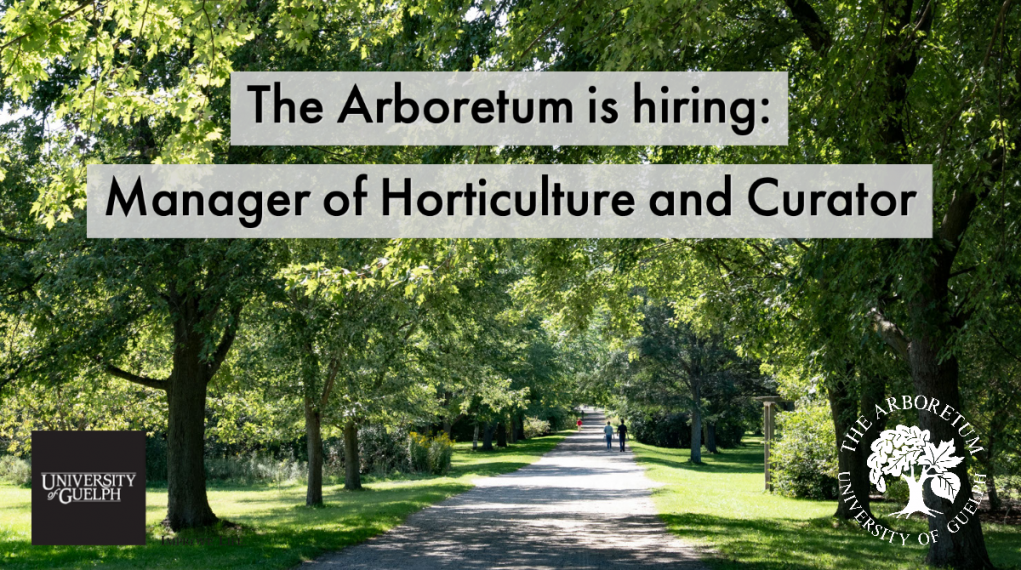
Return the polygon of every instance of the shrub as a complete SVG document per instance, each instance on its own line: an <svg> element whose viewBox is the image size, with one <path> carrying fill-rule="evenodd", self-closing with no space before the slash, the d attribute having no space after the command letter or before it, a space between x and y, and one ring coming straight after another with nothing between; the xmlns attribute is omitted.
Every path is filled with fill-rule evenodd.
<svg viewBox="0 0 1021 570"><path fill-rule="evenodd" d="M782 412L777 415L778 437L771 449L772 473L774 488L782 496L830 500L838 496L836 443L828 405L822 401L807 401L792 412Z"/></svg>
<svg viewBox="0 0 1021 570"><path fill-rule="evenodd" d="M345 452L343 439L334 437L324 439L323 444L324 455L323 462L323 474L324 478L335 477L343 478L345 476L344 459Z"/></svg>
<svg viewBox="0 0 1021 570"><path fill-rule="evenodd" d="M429 471L434 474L444 474L448 472L451 465L454 445L444 431L439 434L430 441L428 461Z"/></svg>
<svg viewBox="0 0 1021 570"><path fill-rule="evenodd" d="M20 485L24 485L31 482L31 466L29 462L14 456L9 455L5 455L0 458L0 481Z"/></svg>
<svg viewBox="0 0 1021 570"><path fill-rule="evenodd" d="M573 409L566 407L555 407L542 410L535 410L537 417L543 417L549 424L551 432L566 429L574 426L577 422L578 416Z"/></svg>
<svg viewBox="0 0 1021 570"><path fill-rule="evenodd" d="M205 464L207 479L249 484L260 482L271 482L275 483L290 482L304 482L307 475L307 463L302 461L289 458L285 459L275 459L269 456L253 454L246 457L229 457L205 458Z"/></svg>
<svg viewBox="0 0 1021 570"><path fill-rule="evenodd" d="M525 417L523 427L526 440L527 439L547 434L551 432L550 422L534 417Z"/></svg>
<svg viewBox="0 0 1021 570"><path fill-rule="evenodd" d="M719 448L735 448L741 445L741 441L747 427L744 421L740 418L732 416L727 416L716 422L716 443ZM703 443L705 439L705 435L703 435Z"/></svg>
<svg viewBox="0 0 1021 570"><path fill-rule="evenodd" d="M453 451L453 443L446 434L442 432L433 438L414 432L410 432L408 440L409 453L412 469L417 472L437 474L445 474L449 469L451 464Z"/></svg>
<svg viewBox="0 0 1021 570"><path fill-rule="evenodd" d="M409 454L412 470L419 472L428 472L429 448L429 438L425 435L421 435L416 432L410 432L408 441L409 449Z"/></svg>
<svg viewBox="0 0 1021 570"><path fill-rule="evenodd" d="M654 412L656 413L638 413L629 415L626 419L630 432L638 442L659 447L672 448L685 448L690 447L691 441L690 427L687 414L681 413L676 413Z"/></svg>
<svg viewBox="0 0 1021 570"><path fill-rule="evenodd" d="M408 432L406 428L397 428L389 431L382 425L369 425L359 429L359 456L362 472L383 475L396 472L408 472L411 468L411 462L409 457ZM340 442L340 456L343 456L342 442Z"/></svg>

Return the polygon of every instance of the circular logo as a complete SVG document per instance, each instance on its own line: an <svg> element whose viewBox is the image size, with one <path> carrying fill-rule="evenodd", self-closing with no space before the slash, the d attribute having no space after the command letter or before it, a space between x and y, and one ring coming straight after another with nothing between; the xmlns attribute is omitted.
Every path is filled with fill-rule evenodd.
<svg viewBox="0 0 1021 570"><path fill-rule="evenodd" d="M982 498L975 492L956 513L940 512L925 501L927 487L935 496L955 503L962 488L961 478L952 471L964 461L963 450L958 450L953 440L935 441L929 431L915 426L898 425L893 429L880 430L875 426L895 411L916 410L929 413L951 425L964 440L966 451L973 456L982 449L974 429L964 416L950 406L924 396L889 397L883 406L876 405L873 420L862 414L841 439L840 454L867 454L870 487L890 499L890 485L899 480L907 485L908 497L902 508L890 515L896 518L906 518L916 514L926 517L942 516L946 522L942 529L953 535L974 518ZM840 500L848 504L852 515L866 531L881 540L904 546L915 541L923 545L939 541L940 528L924 533L903 533L885 526L873 518L855 492L851 472L839 472ZM860 446L869 440L871 445L866 449Z"/></svg>

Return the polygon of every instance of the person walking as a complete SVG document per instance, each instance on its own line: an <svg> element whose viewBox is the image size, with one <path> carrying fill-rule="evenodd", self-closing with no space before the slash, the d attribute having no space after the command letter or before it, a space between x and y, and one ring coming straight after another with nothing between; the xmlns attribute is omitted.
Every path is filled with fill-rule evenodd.
<svg viewBox="0 0 1021 570"><path fill-rule="evenodd" d="M607 451L612 450L612 439L614 430L609 420L604 428L604 432L606 441Z"/></svg>
<svg viewBox="0 0 1021 570"><path fill-rule="evenodd" d="M627 435L627 428L622 419L618 427L618 436L620 449L620 453L625 451L625 443Z"/></svg>
<svg viewBox="0 0 1021 570"><path fill-rule="evenodd" d="M580 429L582 426L583 421L579 418L577 421L577 427Z"/></svg>

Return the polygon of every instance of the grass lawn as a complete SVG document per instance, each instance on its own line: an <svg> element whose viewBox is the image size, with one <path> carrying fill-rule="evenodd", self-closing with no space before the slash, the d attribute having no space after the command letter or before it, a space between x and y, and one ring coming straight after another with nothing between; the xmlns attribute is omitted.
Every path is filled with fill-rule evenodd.
<svg viewBox="0 0 1021 570"><path fill-rule="evenodd" d="M653 496L658 511L670 530L686 541L710 549L709 565L715 569L857 569L876 570L920 568L927 548L914 543L905 547L882 542L852 523L839 523L831 517L835 509L835 502L788 499L763 492L763 451L761 438L747 438L745 447L715 455L703 453L704 466L689 464L690 450L666 449L635 443L634 449L639 461L647 467L650 478L665 485L655 490ZM1021 568L1021 527L983 523L983 531L992 561L1000 568ZM900 521L893 527L917 532L926 527L923 520L916 518L912 521ZM875 505L876 514L892 512L889 505Z"/></svg>
<svg viewBox="0 0 1021 570"><path fill-rule="evenodd" d="M165 517L167 498L165 487L147 489L148 544L144 546L31 546L30 493L29 488L0 484L0 569L32 569L110 567L115 568L289 568L323 553L357 543L400 524L411 513L471 488L475 478L510 472L533 462L563 439L564 433L530 440L488 453L472 453L470 442L457 444L450 473L446 476L415 476L367 482L365 491L345 492L342 485L324 485L325 508L313 509L304 506L305 490L304 485L210 486L208 494L212 509L219 517L241 525L242 530L184 531L179 536L183 538L212 538L215 543L219 536L240 538L241 545L161 545L160 538L166 534L159 522Z"/></svg>

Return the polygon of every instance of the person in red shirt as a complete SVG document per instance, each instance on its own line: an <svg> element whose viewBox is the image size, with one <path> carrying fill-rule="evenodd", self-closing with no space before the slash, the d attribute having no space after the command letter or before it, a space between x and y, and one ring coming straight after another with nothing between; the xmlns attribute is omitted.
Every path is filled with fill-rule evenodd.
<svg viewBox="0 0 1021 570"><path fill-rule="evenodd" d="M582 420L579 418L577 421L577 427L580 429L582 425Z"/></svg>

